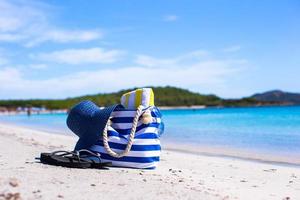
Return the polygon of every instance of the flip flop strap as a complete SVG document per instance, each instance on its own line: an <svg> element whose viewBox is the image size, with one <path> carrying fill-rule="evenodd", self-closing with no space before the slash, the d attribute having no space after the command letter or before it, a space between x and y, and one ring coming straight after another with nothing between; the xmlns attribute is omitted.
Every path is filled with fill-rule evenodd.
<svg viewBox="0 0 300 200"><path fill-rule="evenodd" d="M99 153L95 153L89 150L85 149L82 149L74 152L76 152L76 154L80 156L81 151L82 152L85 152L90 154L94 157L98 158L100 163L102 162L101 158L101 154ZM82 158L87 158L91 157L88 155L84 155L87 157L79 157Z"/></svg>
<svg viewBox="0 0 300 200"><path fill-rule="evenodd" d="M58 150L59 151L55 151L50 154L53 155L62 156L71 155L75 155L77 154L72 151Z"/></svg>
<svg viewBox="0 0 300 200"><path fill-rule="evenodd" d="M85 152L86 152L99 159L100 163L101 161L101 157L99 156L101 156L98 152L97 154L93 152L86 149L80 149L82 150L74 151L70 151L60 150L52 152L51 155L65 156L69 155L76 156L79 162L80 162L82 158L85 159L82 157L80 157L80 153Z"/></svg>
<svg viewBox="0 0 300 200"><path fill-rule="evenodd" d="M124 151L120 153L117 153L110 148L108 141L108 136L107 134L108 128L111 124L111 120L109 119L107 122L103 132L103 141L104 147L107 153L111 156L116 158L120 158L126 156L130 151L133 144L134 139L136 130L138 124L139 118L141 115L143 110L143 106L141 104L137 109L135 117L133 121L132 128L129 137L128 142Z"/></svg>

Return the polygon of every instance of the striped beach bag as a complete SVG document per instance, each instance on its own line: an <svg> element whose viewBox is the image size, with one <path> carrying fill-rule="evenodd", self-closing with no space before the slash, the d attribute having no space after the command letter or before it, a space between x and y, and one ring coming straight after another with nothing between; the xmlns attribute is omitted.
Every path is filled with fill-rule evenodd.
<svg viewBox="0 0 300 200"><path fill-rule="evenodd" d="M161 119L162 116L158 108L154 106L152 89L148 88L144 88L122 95L121 102L125 108L117 108L111 115L107 123L103 132L103 137L99 139L95 145L91 146L90 150L100 153L103 161L108 162L112 162L113 166L149 169L152 169L156 167L159 161L161 152L160 137L164 130L164 125Z"/></svg>

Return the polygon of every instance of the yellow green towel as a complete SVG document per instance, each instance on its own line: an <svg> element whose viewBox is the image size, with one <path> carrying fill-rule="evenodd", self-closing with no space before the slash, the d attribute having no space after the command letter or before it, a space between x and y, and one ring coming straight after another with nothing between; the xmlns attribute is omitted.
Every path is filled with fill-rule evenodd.
<svg viewBox="0 0 300 200"><path fill-rule="evenodd" d="M125 108L130 109L136 109L139 105L143 105L144 107L153 106L154 106L154 94L152 89L150 88L142 88L123 94L121 98L121 103Z"/></svg>

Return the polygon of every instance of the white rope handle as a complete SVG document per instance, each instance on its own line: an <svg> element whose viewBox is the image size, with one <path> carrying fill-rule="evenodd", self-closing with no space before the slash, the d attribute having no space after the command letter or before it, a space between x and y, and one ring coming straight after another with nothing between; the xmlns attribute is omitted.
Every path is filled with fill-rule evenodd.
<svg viewBox="0 0 300 200"><path fill-rule="evenodd" d="M129 137L128 143L124 151L120 153L117 153L113 151L110 147L108 143L108 138L107 134L108 128L111 124L109 123L111 123L110 118L107 122L103 132L103 141L104 147L107 153L111 156L116 158L120 158L128 154L131 149L133 142L137 126L139 118L141 115L143 110L143 106L139 106L137 109L135 117L133 121L132 128Z"/></svg>

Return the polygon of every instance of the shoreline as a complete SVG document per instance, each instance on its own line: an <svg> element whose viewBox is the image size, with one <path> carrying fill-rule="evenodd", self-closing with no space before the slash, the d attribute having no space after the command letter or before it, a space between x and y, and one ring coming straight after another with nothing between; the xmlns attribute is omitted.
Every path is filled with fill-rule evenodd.
<svg viewBox="0 0 300 200"><path fill-rule="evenodd" d="M203 105L193 105L191 106L159 106L159 109L162 110L188 110L203 109L208 108L207 106Z"/></svg>
<svg viewBox="0 0 300 200"><path fill-rule="evenodd" d="M271 154L264 155L264 152L256 152L235 148L228 148L220 147L205 145L198 146L197 144L189 142L182 142L166 141L163 137L161 140L163 145L162 146L163 150L173 151L174 152L185 153L195 155L200 155L214 157L227 158L231 158L243 160L252 162L267 163L278 165L300 167L300 157L298 158L291 157L289 158L285 156L275 156ZM42 127L44 126L38 127L28 126L12 123L14 122L6 122L0 121L0 128L2 124L3 126L13 127L21 129L26 129L36 131L44 132L51 135L59 135L68 137L73 138L77 138L72 132L67 129L55 130L56 131L50 130L50 127Z"/></svg>
<svg viewBox="0 0 300 200"><path fill-rule="evenodd" d="M12 195L18 196L23 199L56 199L60 198L69 199L96 199L101 193L101 199L114 199L122 197L124 199L151 199L158 198L174 200L185 199L210 199L214 200L249 199L297 199L300 195L300 168L295 166L283 166L270 163L262 163L226 157L217 157L172 151L163 149L160 162L158 168L154 170L146 170L122 168L112 168L108 170L86 169L74 169L45 165L34 160L42 152L51 152L57 150L72 150L77 138L75 137L50 133L0 123L0 198Z"/></svg>
<svg viewBox="0 0 300 200"><path fill-rule="evenodd" d="M295 106L299 108L300 104L254 104L256 105L232 106L217 105L215 106L198 105L184 106L159 106L159 109L162 110L194 110L211 109L230 108L259 108L278 107L291 107ZM51 110L45 109L47 110L39 111L32 111L31 115L32 114L34 115L43 114L66 114L68 111L68 109L59 109ZM10 111L12 110L8 111L0 111L0 116L3 115L25 115L28 113L25 111L14 111L16 110Z"/></svg>
<svg viewBox="0 0 300 200"><path fill-rule="evenodd" d="M201 155L215 157L220 157L224 158L224 157L237 159L249 161L254 162L265 163L269 163L277 165L283 165L300 167L300 157L288 157L284 155L276 155L269 153L258 151L245 150L241 148L227 148L220 146L221 147L216 146L204 145L203 144L199 145L189 142L184 143L174 142L166 142L162 139L166 150L174 151L184 153L188 153L196 155Z"/></svg>
<svg viewBox="0 0 300 200"><path fill-rule="evenodd" d="M170 151L189 154L196 155L198 155L210 157L224 158L233 159L238 159L238 160L251 162L258 163L272 164L273 165L284 166L300 168L300 160L294 161L294 159L293 158L286 160L285 157L279 157L281 159L278 159L278 157L269 158L267 156L263 157L259 156L255 157L251 152L249 156L246 151L245 154L239 154L229 153L225 150L226 153L222 152L222 150L216 151L216 149L211 148L211 150L204 150L204 148L197 150L183 149L179 147L185 145L179 145L174 148L168 146L169 144L163 149ZM231 149L232 152L236 149Z"/></svg>

